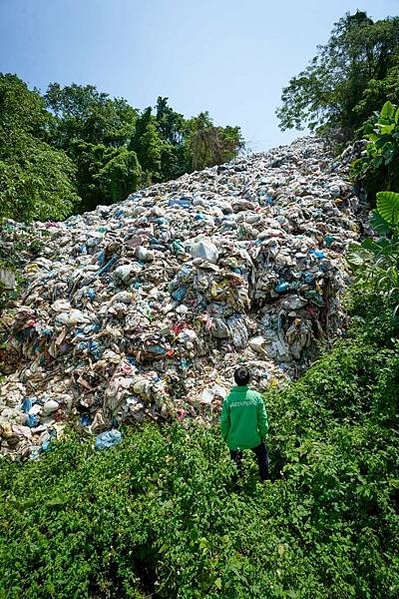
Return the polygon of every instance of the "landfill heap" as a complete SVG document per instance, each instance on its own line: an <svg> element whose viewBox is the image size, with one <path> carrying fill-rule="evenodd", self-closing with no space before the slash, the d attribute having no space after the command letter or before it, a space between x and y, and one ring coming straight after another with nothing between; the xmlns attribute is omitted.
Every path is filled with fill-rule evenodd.
<svg viewBox="0 0 399 599"><path fill-rule="evenodd" d="M33 231L45 241L39 257L25 264L23 276L27 280L22 295L2 317L2 327L7 345L1 360L14 362L0 388L0 453L26 457L39 455L70 421L96 434L126 422L170 417L211 417L217 415L221 401L232 383L232 374L238 363L251 367L253 386L261 390L302 373L315 354L319 340L331 341L345 330L346 320L339 299L348 281L344 257L348 244L359 239L361 202L354 194L348 175L348 155L335 162L318 139L308 137L267 152L240 159L136 192L117 205L100 206L92 212L72 217L62 223L35 223ZM26 227L9 220L9 230L26 231Z"/></svg>

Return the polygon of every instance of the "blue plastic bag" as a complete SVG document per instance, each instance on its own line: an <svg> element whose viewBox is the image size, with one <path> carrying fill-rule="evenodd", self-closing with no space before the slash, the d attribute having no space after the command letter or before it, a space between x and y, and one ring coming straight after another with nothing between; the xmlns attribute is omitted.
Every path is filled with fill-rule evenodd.
<svg viewBox="0 0 399 599"><path fill-rule="evenodd" d="M122 435L120 431L114 429L104 432L100 434L96 437L95 446L96 449L101 450L108 449L118 444L122 441Z"/></svg>
<svg viewBox="0 0 399 599"><path fill-rule="evenodd" d="M84 414L81 418L81 424L84 426L89 426L92 424L93 420L90 415L86 414Z"/></svg>
<svg viewBox="0 0 399 599"><path fill-rule="evenodd" d="M192 202L192 198L183 197L181 198L170 198L167 204L171 207L178 207L186 209L190 209Z"/></svg>
<svg viewBox="0 0 399 599"><path fill-rule="evenodd" d="M171 294L172 298L176 301L182 301L186 295L187 293L187 288L183 287L180 287Z"/></svg>
<svg viewBox="0 0 399 599"><path fill-rule="evenodd" d="M29 414L27 419L26 421L26 425L31 428L35 428L39 423L39 419L38 415L35 415Z"/></svg>
<svg viewBox="0 0 399 599"><path fill-rule="evenodd" d="M313 255L318 259L322 259L326 258L326 256L325 252L321 250L320 250L313 249L309 250L309 253Z"/></svg>
<svg viewBox="0 0 399 599"><path fill-rule="evenodd" d="M24 413L28 413L32 407L33 403L32 399L30 398L25 398L22 403L22 410Z"/></svg>
<svg viewBox="0 0 399 599"><path fill-rule="evenodd" d="M288 290L289 290L290 286L291 285L287 282L280 282L280 283L276 285L274 290L278 293L283 293Z"/></svg>
<svg viewBox="0 0 399 599"><path fill-rule="evenodd" d="M92 300L96 298L96 292L93 288L89 288L86 293L86 296L90 299Z"/></svg>

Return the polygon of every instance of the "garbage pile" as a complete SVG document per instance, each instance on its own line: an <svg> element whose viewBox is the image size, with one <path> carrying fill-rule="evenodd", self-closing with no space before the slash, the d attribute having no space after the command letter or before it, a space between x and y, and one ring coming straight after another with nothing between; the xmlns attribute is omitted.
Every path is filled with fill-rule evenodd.
<svg viewBox="0 0 399 599"><path fill-rule="evenodd" d="M22 273L27 282L20 299L2 316L2 328L7 345L2 362L14 362L0 388L0 453L34 458L58 437L69 420L97 435L121 423L163 418L208 417L217 414L222 400L232 383L232 373L239 363L251 367L254 387L261 390L302 373L315 354L319 340L330 341L344 331L347 321L339 300L348 280L344 259L346 247L359 237L359 215L363 209L348 180L348 159L333 162L320 141L310 136L271 151L246 157L131 194L124 202L72 217L62 223L35 223L34 232L45 240L38 256L26 264ZM7 225L17 233L27 228L10 220Z"/></svg>

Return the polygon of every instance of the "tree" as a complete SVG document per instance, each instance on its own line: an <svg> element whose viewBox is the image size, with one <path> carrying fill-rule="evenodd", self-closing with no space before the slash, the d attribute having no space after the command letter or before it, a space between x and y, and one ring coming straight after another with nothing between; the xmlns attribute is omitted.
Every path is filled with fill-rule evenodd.
<svg viewBox="0 0 399 599"><path fill-rule="evenodd" d="M160 134L157 128L156 120L152 112L151 107L147 107L137 119L135 130L130 143L129 149L134 150L142 169L145 183L150 184L161 180L161 159L163 144Z"/></svg>
<svg viewBox="0 0 399 599"><path fill-rule="evenodd" d="M377 191L383 190L399 192L399 173L398 169L399 153L399 107L387 100L382 107L380 112L374 112L373 117L366 122L362 131L362 137L366 138L368 142L362 156L353 162L351 166L351 173L357 184L362 187L370 204L375 205Z"/></svg>
<svg viewBox="0 0 399 599"><path fill-rule="evenodd" d="M199 170L207 167L226 162L234 158L244 146L244 144L239 127L215 127L211 118L208 112L202 112L196 117L192 118L189 122L189 131L188 140L189 156L192 170Z"/></svg>
<svg viewBox="0 0 399 599"><path fill-rule="evenodd" d="M84 211L92 210L99 204L108 204L117 202L125 198L140 185L142 178L142 172L135 153L124 147L118 148L108 147L103 144L92 144L82 141L78 141L74 150L76 156L75 161L77 168L77 175L80 182L80 187L83 200L79 208Z"/></svg>
<svg viewBox="0 0 399 599"><path fill-rule="evenodd" d="M168 98L164 97L158 97L155 109L155 117L158 130L163 140L173 145L179 145L183 143L185 131L185 120L183 116L172 109L168 104Z"/></svg>
<svg viewBox="0 0 399 599"><path fill-rule="evenodd" d="M58 83L53 83L48 86L45 96L46 106L57 116L55 138L58 143L64 144L67 150L71 143L78 139L95 144L99 143L120 147L129 141L134 129L137 111L122 98L110 98L108 94L98 92L95 86L90 85L82 86L75 84L61 88Z"/></svg>
<svg viewBox="0 0 399 599"><path fill-rule="evenodd" d="M82 199L80 210L94 209L98 203L105 204L120 201L137 188L141 181L141 170L135 153L126 149L134 133L137 111L121 98L110 98L108 94L99 92L94 85L82 86L75 84L61 88L58 83L51 83L48 88L45 97L47 107L53 112L54 116L49 135L53 144L64 149L78 167L78 188Z"/></svg>
<svg viewBox="0 0 399 599"><path fill-rule="evenodd" d="M38 92L29 90L25 83L15 75L7 74L0 74L0 217L10 218L22 221L36 219L61 219L70 214L79 200L75 184L75 168L72 162L62 150L55 149L45 142L51 118L45 109L44 103Z"/></svg>
<svg viewBox="0 0 399 599"><path fill-rule="evenodd" d="M318 47L318 52L304 71L292 78L282 93L282 105L277 111L281 129L295 128L302 129L306 126L321 133L331 133L339 131L339 141L345 142L353 137L356 131L370 115L373 110L377 110L386 99L397 100L399 92L396 82L399 66L399 17L391 18L375 22L364 12L358 11L352 15L348 13L335 24L329 40L326 45Z"/></svg>
<svg viewBox="0 0 399 599"><path fill-rule="evenodd" d="M37 90L31 91L16 75L0 75L0 215L20 219L64 218L73 211L93 210L98 204L108 204L122 200L141 185L170 180L196 168L201 168L235 158L243 144L240 129L236 127L215 127L208 113L202 113L193 119L187 120L168 105L168 98L158 97L154 115L150 106L140 113L123 98L112 98L92 85L81 86L74 83L64 87L51 82L43 98Z"/></svg>
<svg viewBox="0 0 399 599"><path fill-rule="evenodd" d="M161 152L161 161L160 174L161 180L169 180L180 176L187 172L187 150L185 142L187 134L187 122L182 115L173 110L168 104L168 98L158 97L155 109L155 116L157 129L163 141Z"/></svg>

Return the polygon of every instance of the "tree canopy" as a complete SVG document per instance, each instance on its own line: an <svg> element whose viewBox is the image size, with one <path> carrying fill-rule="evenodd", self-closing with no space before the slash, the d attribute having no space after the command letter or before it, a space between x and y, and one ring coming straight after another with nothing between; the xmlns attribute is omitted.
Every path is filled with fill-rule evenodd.
<svg viewBox="0 0 399 599"><path fill-rule="evenodd" d="M215 127L208 113L203 113L189 120L171 108L166 97L158 97L155 108L148 107L141 111L133 107L123 98L113 98L97 89L94 85L78 85L74 83L63 87L54 82L49 85L44 96L36 90L29 90L26 84L15 75L0 74L0 218L9 217L19 220L64 218L73 212L93 209L99 204L107 204L119 201L140 187L175 178L195 169L203 168L234 158L244 146L240 127Z"/></svg>
<svg viewBox="0 0 399 599"><path fill-rule="evenodd" d="M241 135L239 127L215 127L211 118L208 112L203 112L189 121L189 129L190 131L188 141L192 169L199 170L207 166L219 164L229 161L236 156L237 148L242 149L244 145Z"/></svg>
<svg viewBox="0 0 399 599"><path fill-rule="evenodd" d="M389 18L374 22L364 11L358 11L352 15L348 13L334 25L330 38L326 44L319 46L316 55L305 69L292 79L282 92L282 106L276 111L280 121L280 126L283 130L293 128L302 129L306 126L320 133L334 133L341 143L351 139L367 118L388 99L395 103L399 102L399 89L397 82L399 71L399 17Z"/></svg>
<svg viewBox="0 0 399 599"><path fill-rule="evenodd" d="M62 149L56 148L46 142L52 116L45 110L44 102L38 92L28 90L27 86L17 76L9 74L5 75L0 74L0 218L11 218L21 220L63 218L71 212L78 201L75 185L75 166Z"/></svg>

